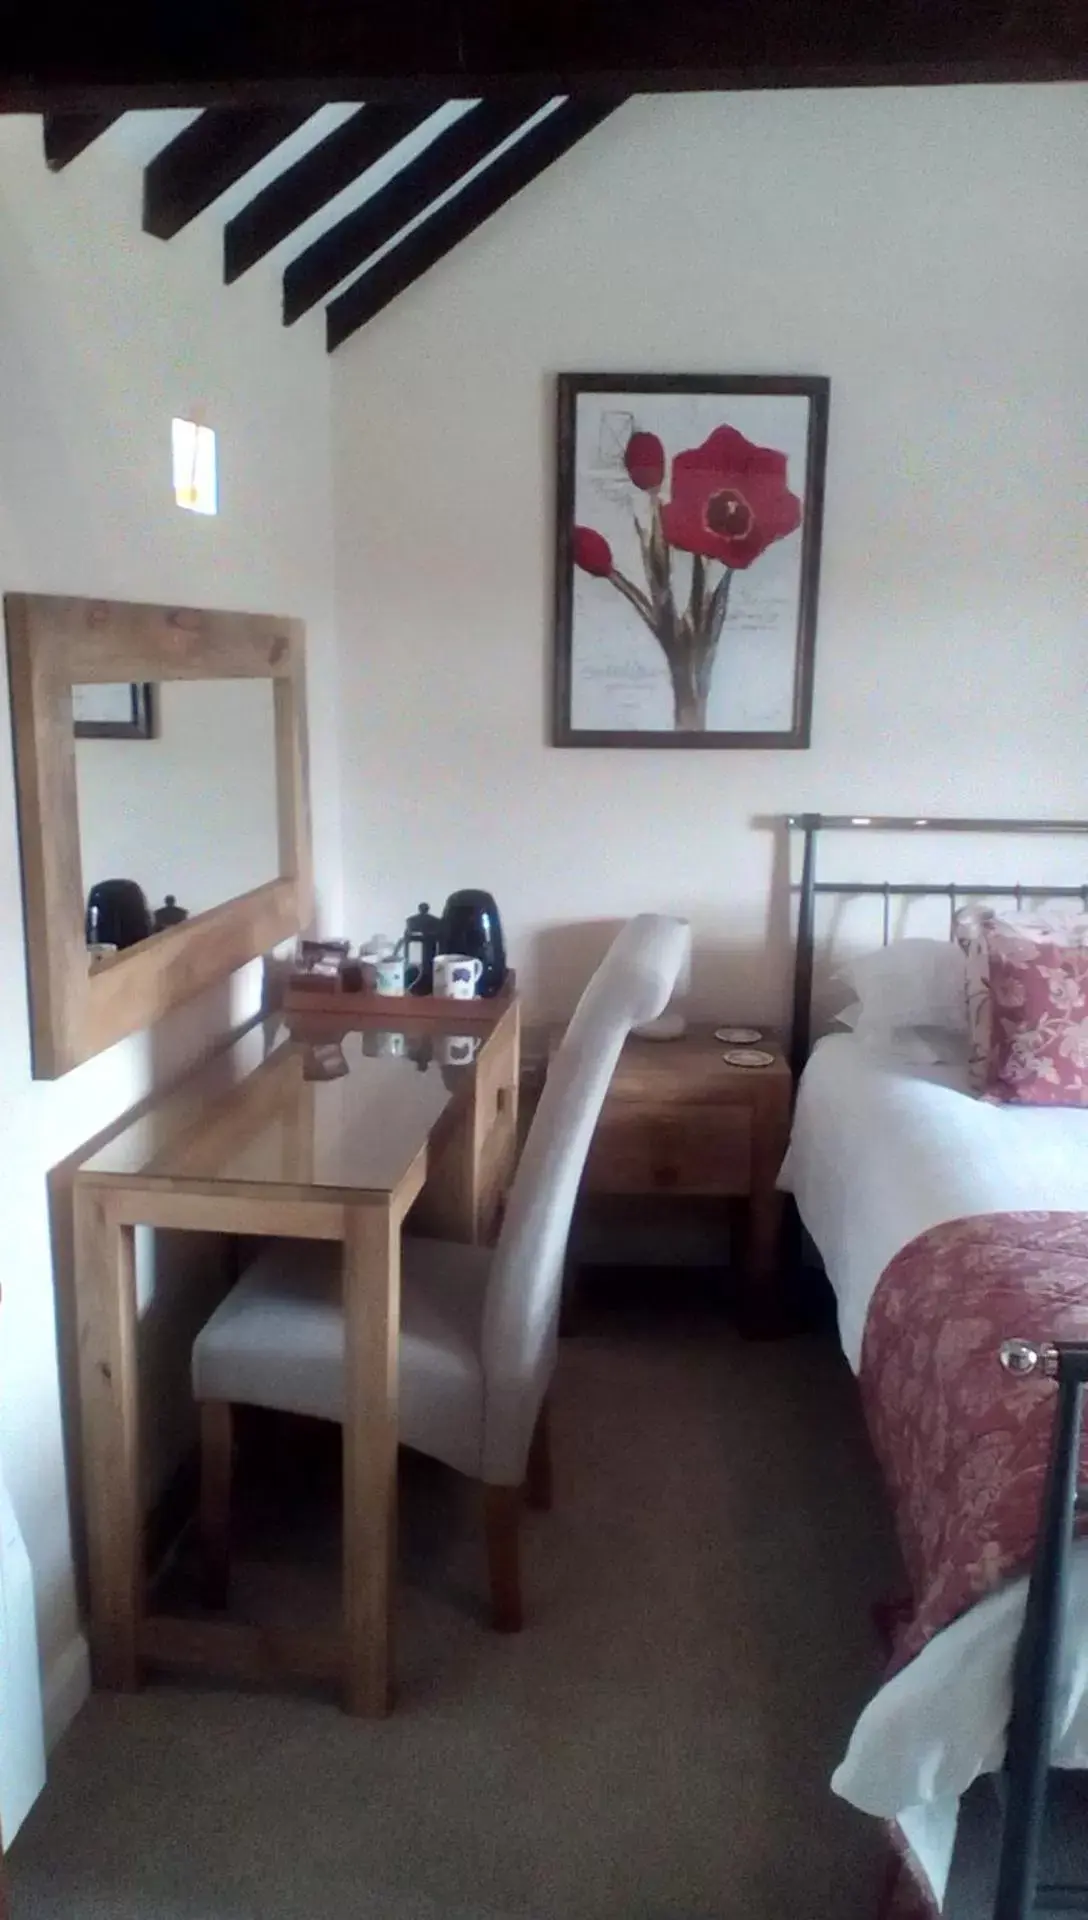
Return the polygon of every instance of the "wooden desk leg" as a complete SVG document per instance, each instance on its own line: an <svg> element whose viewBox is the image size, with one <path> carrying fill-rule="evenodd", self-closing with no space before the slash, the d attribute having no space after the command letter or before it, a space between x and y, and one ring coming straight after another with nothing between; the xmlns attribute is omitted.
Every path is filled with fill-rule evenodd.
<svg viewBox="0 0 1088 1920"><path fill-rule="evenodd" d="M398 1428L397 1412L400 1322L400 1213L394 1204L354 1206L347 1211L344 1251L345 1401L343 1426L345 1683L347 1712L370 1716L386 1714L391 1706L393 1649L392 1623L396 1568L396 1479Z"/></svg>
<svg viewBox="0 0 1088 1920"><path fill-rule="evenodd" d="M74 1191L84 1488L90 1569L91 1628L94 1674L98 1686L129 1691L138 1685L137 1641L143 1600L143 1553L137 1374L137 1317L134 1229L115 1220L108 1193L76 1184Z"/></svg>

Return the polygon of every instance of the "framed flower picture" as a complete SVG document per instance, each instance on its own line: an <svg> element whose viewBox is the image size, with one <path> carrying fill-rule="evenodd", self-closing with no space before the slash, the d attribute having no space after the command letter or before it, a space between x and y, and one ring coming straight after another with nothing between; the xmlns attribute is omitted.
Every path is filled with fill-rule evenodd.
<svg viewBox="0 0 1088 1920"><path fill-rule="evenodd" d="M808 747L809 739L830 382L821 377L567 375L559 378L557 569L554 743L561 746Z"/></svg>

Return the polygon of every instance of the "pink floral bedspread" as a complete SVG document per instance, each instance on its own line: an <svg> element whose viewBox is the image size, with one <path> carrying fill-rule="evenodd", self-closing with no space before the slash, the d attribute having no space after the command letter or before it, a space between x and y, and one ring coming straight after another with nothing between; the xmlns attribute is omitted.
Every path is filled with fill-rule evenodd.
<svg viewBox="0 0 1088 1920"><path fill-rule="evenodd" d="M866 1321L860 1385L867 1424L890 1497L911 1589L911 1608L897 1632L890 1673L908 1664L943 1627L1029 1564L1034 1548L1056 1404L1055 1385L1041 1378L1010 1378L999 1364L999 1348L1006 1338L1088 1340L1088 1213L1032 1212L981 1216L945 1223L919 1236L895 1257L881 1278ZM901 1884L892 1912L912 1912L909 1886ZM1088 1433L1082 1465L1088 1473Z"/></svg>
<svg viewBox="0 0 1088 1920"><path fill-rule="evenodd" d="M1054 1383L1032 1377L1012 1380L999 1365L1000 1343L1014 1335L1034 1341L1088 1338L1088 1213L991 1214L943 1224L916 1238L893 1259L880 1281L868 1314L862 1354L861 1389L867 1423L891 1500L912 1594L913 1613L897 1637L893 1669L904 1665L945 1625L1028 1564L1033 1551L1056 1403Z"/></svg>

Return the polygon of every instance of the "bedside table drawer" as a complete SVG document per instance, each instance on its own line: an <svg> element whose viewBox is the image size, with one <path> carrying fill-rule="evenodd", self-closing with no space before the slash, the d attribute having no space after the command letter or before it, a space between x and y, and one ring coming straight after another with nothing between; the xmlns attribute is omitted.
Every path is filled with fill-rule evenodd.
<svg viewBox="0 0 1088 1920"><path fill-rule="evenodd" d="M669 1193L734 1197L748 1195L751 1185L751 1114L747 1107L694 1108L683 1111L642 1110L617 1103L606 1107L590 1150L584 1183L585 1191L603 1193Z"/></svg>

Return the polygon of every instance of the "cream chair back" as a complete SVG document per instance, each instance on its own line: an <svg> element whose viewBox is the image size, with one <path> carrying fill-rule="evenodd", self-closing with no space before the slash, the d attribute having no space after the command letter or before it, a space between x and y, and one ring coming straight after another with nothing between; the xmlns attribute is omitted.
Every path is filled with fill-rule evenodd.
<svg viewBox="0 0 1088 1920"><path fill-rule="evenodd" d="M530 1439L555 1362L557 1327L567 1242L579 1184L593 1134L621 1049L632 1028L656 1017L665 1008L691 948L688 922L646 913L627 922L584 991L551 1067L521 1158L493 1262L484 1314L483 1353L485 1392L482 1479L493 1485L518 1485L523 1478Z"/></svg>

